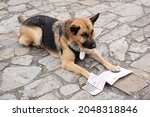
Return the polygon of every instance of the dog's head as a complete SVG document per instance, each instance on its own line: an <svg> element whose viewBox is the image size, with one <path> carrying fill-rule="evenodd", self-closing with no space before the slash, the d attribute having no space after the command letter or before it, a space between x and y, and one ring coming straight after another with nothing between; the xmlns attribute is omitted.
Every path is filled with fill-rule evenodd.
<svg viewBox="0 0 150 117"><path fill-rule="evenodd" d="M85 48L92 49L96 47L96 44L93 38L94 33L93 26L95 22L98 18L99 17L99 13L94 16L90 18L84 18L74 19L70 26L70 35L74 42L79 46L83 48Z"/></svg>

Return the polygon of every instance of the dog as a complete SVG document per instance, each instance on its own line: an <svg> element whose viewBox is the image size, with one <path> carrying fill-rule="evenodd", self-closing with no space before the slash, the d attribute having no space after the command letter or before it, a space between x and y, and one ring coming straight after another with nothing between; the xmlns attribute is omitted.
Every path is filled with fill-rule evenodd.
<svg viewBox="0 0 150 117"><path fill-rule="evenodd" d="M89 78L90 74L90 72L75 63L76 58L79 57L80 52L84 52L84 53L89 55L100 63L105 67L110 70L114 72L118 72L120 70L118 66L113 65L103 58L96 49L96 44L93 37L94 35L94 30L93 28L94 24L98 18L99 17L99 13L97 13L97 14L91 17L87 18L88 17L80 18L69 19L65 21L62 21L55 18L43 15L37 15L26 19L22 16L19 16L18 19L21 24L19 38L19 43L26 46L32 46L41 47L43 48L54 57L60 57L62 60L61 67L68 70L82 75L87 78Z"/></svg>

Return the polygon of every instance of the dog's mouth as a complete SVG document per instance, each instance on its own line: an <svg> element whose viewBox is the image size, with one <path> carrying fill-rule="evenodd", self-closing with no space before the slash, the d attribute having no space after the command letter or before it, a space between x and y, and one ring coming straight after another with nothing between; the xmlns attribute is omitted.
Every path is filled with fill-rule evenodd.
<svg viewBox="0 0 150 117"><path fill-rule="evenodd" d="M88 41L85 42L81 45L85 48L92 49L96 48L96 43L94 42L86 42Z"/></svg>

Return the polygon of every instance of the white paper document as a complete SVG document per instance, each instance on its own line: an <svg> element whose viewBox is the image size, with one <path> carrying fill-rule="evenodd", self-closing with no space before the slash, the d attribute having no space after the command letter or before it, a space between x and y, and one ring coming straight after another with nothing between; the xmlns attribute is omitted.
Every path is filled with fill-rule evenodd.
<svg viewBox="0 0 150 117"><path fill-rule="evenodd" d="M132 73L132 71L127 69L121 68L120 66L120 72L115 72L115 73L110 71L106 71L99 75L100 78L101 76L104 80L105 78L105 80L108 84L112 85L119 79L131 73Z"/></svg>
<svg viewBox="0 0 150 117"><path fill-rule="evenodd" d="M103 78L96 75L92 73L91 73L89 78L87 82L94 86L100 90L103 91L103 89L105 85L106 82L104 78L103 80Z"/></svg>
<svg viewBox="0 0 150 117"><path fill-rule="evenodd" d="M127 69L121 68L120 66L120 72L116 72L106 71L101 74L98 76L92 73L91 73L86 85L82 87L82 88L88 92L92 95L95 95L101 92L101 90L102 92L106 82L111 85L112 85L119 79L131 73L132 73L132 71Z"/></svg>

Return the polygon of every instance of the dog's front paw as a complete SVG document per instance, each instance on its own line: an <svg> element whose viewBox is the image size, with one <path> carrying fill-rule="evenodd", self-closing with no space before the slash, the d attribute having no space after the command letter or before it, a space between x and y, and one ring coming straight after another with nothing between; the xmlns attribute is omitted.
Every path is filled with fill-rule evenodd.
<svg viewBox="0 0 150 117"><path fill-rule="evenodd" d="M116 66L111 64L106 67L106 68L112 71L113 72L119 72L120 70L119 66Z"/></svg>

